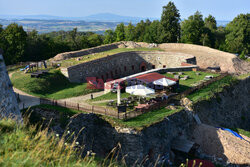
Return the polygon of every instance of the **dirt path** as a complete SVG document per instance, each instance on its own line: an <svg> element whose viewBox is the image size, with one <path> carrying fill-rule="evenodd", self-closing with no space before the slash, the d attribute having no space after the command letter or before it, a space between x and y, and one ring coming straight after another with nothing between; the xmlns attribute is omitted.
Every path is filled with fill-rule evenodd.
<svg viewBox="0 0 250 167"><path fill-rule="evenodd" d="M68 102L83 104L86 105L91 105L85 101L91 99L91 94L86 94L88 95L79 96L70 98L62 99L60 100ZM104 94L104 91L100 91L102 92L91 93L93 94L93 98L99 97L100 96Z"/></svg>
<svg viewBox="0 0 250 167"><path fill-rule="evenodd" d="M40 103L39 97L36 97L32 95L26 93L14 87L13 88L14 92L19 95L20 102L19 103L19 109L27 108L32 106L39 105ZM70 98L62 99L60 100L63 101L82 104L86 105L90 105L85 101L91 99L91 94L86 94L88 95L79 96ZM104 94L104 91L102 91L100 92L92 93L94 98L97 97L98 97ZM14 72L10 72L12 73L9 73L9 77L11 78Z"/></svg>

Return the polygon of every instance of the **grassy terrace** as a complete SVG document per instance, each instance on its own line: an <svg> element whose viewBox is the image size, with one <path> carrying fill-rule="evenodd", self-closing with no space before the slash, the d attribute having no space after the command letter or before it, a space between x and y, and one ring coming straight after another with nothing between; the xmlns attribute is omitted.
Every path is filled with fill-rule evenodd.
<svg viewBox="0 0 250 167"><path fill-rule="evenodd" d="M134 51L163 51L162 49L158 48L137 48L133 49L127 48L119 48L115 49L99 53L87 55L80 57L82 59L79 61L77 61L76 58L73 58L65 60L62 61L61 64L62 67L67 67L75 65L86 62L97 59L101 58L106 57L109 55L115 54L123 52Z"/></svg>
<svg viewBox="0 0 250 167"><path fill-rule="evenodd" d="M121 120L114 118L103 116L102 116L103 118L114 126L126 127L133 128L137 130L141 130L152 125L157 123L163 121L165 117L169 116L178 112L182 110L184 108L180 107L179 107L175 110L171 110L164 108L163 108L159 110L151 111L136 117L128 120Z"/></svg>
<svg viewBox="0 0 250 167"><path fill-rule="evenodd" d="M188 89L189 88L194 86L204 81L205 76L209 76L208 75L215 77L219 76L220 74L206 72L196 71L198 72L190 71L186 71L188 72L183 72L183 75L180 75L181 79L182 78L186 75L190 76L188 80L181 80L179 81L180 87L179 93L180 92L182 92ZM172 78L174 78L174 75L166 73L165 76ZM200 73L200 75L196 75L196 73ZM177 75L176 73L175 75Z"/></svg>
<svg viewBox="0 0 250 167"><path fill-rule="evenodd" d="M99 90L93 89L88 89L87 87L87 83L80 83L82 84L74 83L70 83L68 80L59 70L55 69L51 69L48 74L41 76L43 77L37 78L31 78L29 73L25 74L23 74L25 73L20 71L13 73L11 79L13 86L29 94L39 97L54 99L60 99L78 96L87 94L98 91Z"/></svg>
<svg viewBox="0 0 250 167"><path fill-rule="evenodd" d="M214 93L217 93L222 92L225 87L228 86L229 86L237 82L239 80L235 77L230 75L225 77L220 80L216 81L200 90L196 91L193 93L187 96L188 98L194 102L196 102L204 100L208 100L216 94Z"/></svg>

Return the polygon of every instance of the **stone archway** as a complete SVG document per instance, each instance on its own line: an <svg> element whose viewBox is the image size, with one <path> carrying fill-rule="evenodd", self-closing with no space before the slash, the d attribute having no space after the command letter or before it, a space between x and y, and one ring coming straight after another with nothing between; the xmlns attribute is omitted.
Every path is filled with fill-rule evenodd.
<svg viewBox="0 0 250 167"><path fill-rule="evenodd" d="M140 66L140 71L143 72L147 70L147 66L145 62L142 62Z"/></svg>

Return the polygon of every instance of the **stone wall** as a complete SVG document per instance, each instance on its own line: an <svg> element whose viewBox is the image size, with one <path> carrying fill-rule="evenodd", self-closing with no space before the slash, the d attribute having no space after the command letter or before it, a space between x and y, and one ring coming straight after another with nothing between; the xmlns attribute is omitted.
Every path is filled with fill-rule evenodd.
<svg viewBox="0 0 250 167"><path fill-rule="evenodd" d="M138 131L128 128L113 127L107 122L97 116L93 114L81 114L73 116L70 121L71 122L68 127L68 130L72 133L79 134L77 141L85 146L85 152L91 150L97 154L97 156L106 157L109 152L120 143L121 148L120 151L120 158L124 157L127 165L131 165L135 163L140 164L148 155L148 160L145 164L154 163L160 154L162 156L170 152L171 143L176 137L183 136L188 137L188 134L192 134L191 132L195 124L191 113L186 111L182 111L165 118L163 121L162 121L140 131ZM79 130L84 129L81 131Z"/></svg>
<svg viewBox="0 0 250 167"><path fill-rule="evenodd" d="M58 61L68 59L70 58L83 56L91 54L98 53L114 49L118 48L118 47L120 43L118 42L116 43L105 45L100 46L86 49L81 49L83 50L69 52L61 53L57 55L53 58L54 61Z"/></svg>
<svg viewBox="0 0 250 167"><path fill-rule="evenodd" d="M209 101L202 101L194 105L194 111L196 111L200 118L203 123L215 126L216 127L217 127L240 128L245 130L250 131L250 95L250 77L246 78L247 79L242 80L237 84L231 87L227 87L222 93L217 94L217 96L213 98Z"/></svg>
<svg viewBox="0 0 250 167"><path fill-rule="evenodd" d="M11 82L10 81L3 58L1 48L0 51L0 119L3 118L10 118L15 119L19 122L21 121L22 123L22 118L20 113L17 101L17 99L13 91Z"/></svg>
<svg viewBox="0 0 250 167"><path fill-rule="evenodd" d="M174 52L161 52L157 51L155 52L124 52L116 54L106 57L73 66L66 68L61 68L62 73L67 77L68 77L71 82L85 82L87 77L97 77L104 80L111 79L121 78L122 77L131 75L146 70L157 68L164 68L177 67L181 66L181 62L191 62L195 63L195 57L191 55L186 54L182 54Z"/></svg>
<svg viewBox="0 0 250 167"><path fill-rule="evenodd" d="M242 61L236 56L233 54L221 51L207 47L197 45L189 44L171 43L167 43L169 44L161 44L160 43L159 48L166 50L168 52L177 52L181 54L188 54L192 55L196 57L197 65L203 68L211 67L215 67L219 66L220 67L222 71L232 73L245 73L250 72L250 67L249 63Z"/></svg>

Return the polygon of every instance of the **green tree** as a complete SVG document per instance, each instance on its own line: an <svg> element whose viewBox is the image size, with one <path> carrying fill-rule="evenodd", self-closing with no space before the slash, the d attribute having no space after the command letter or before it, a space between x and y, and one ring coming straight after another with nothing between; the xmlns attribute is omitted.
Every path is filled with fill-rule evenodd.
<svg viewBox="0 0 250 167"><path fill-rule="evenodd" d="M143 42L146 29L147 25L146 24L142 19L139 23L138 22L135 28L135 41L139 42Z"/></svg>
<svg viewBox="0 0 250 167"><path fill-rule="evenodd" d="M185 43L198 44L202 44L203 39L204 41L204 35L202 39L202 35L204 30L204 23L202 14L198 11L193 15L189 16L189 18L181 23L181 41Z"/></svg>
<svg viewBox="0 0 250 167"><path fill-rule="evenodd" d="M2 31L1 35L2 41L1 39L0 48L2 48L4 51L4 55L5 61L7 65L16 63L21 60L24 56L24 55L26 44L27 35L22 26L19 26L15 23L9 25Z"/></svg>
<svg viewBox="0 0 250 167"><path fill-rule="evenodd" d="M161 18L161 23L163 28L162 37L162 42L172 42L174 43L178 41L180 34L180 15L179 11L176 7L174 3L170 1L167 6L164 6Z"/></svg>
<svg viewBox="0 0 250 167"><path fill-rule="evenodd" d="M216 39L215 44L215 48L220 50L225 51L227 50L225 42L225 38L226 34L225 27L221 26L219 26L216 31L215 34Z"/></svg>
<svg viewBox="0 0 250 167"><path fill-rule="evenodd" d="M144 37L144 42L153 43L160 43L162 42L160 38L162 30L161 28L160 30L161 25L160 21L156 20L155 20L150 24L151 25L147 27L146 30Z"/></svg>
<svg viewBox="0 0 250 167"><path fill-rule="evenodd" d="M112 30L106 30L104 33L104 43L107 44L112 43L116 41L116 35L114 31Z"/></svg>
<svg viewBox="0 0 250 167"><path fill-rule="evenodd" d="M125 27L124 23L119 23L121 24L118 24L115 31L116 37L116 41L124 41L125 39Z"/></svg>
<svg viewBox="0 0 250 167"><path fill-rule="evenodd" d="M212 16L212 15L208 15L210 16L206 17L204 22L205 26L203 34L203 37L206 36L207 36L207 38L203 38L203 44L203 45L213 47L214 49L215 45L216 39L217 23L215 17Z"/></svg>
<svg viewBox="0 0 250 167"><path fill-rule="evenodd" d="M126 26L125 31L125 40L128 41L134 41L135 39L135 28L131 22L127 25L129 26Z"/></svg>
<svg viewBox="0 0 250 167"><path fill-rule="evenodd" d="M238 53L240 54L241 52L250 53L250 14L240 14L231 22L226 26L226 30L228 33L226 36L226 43L227 49L229 52Z"/></svg>
<svg viewBox="0 0 250 167"><path fill-rule="evenodd" d="M93 34L88 37L88 39L89 47L93 47L101 45L103 42L102 36L98 34L93 33Z"/></svg>

